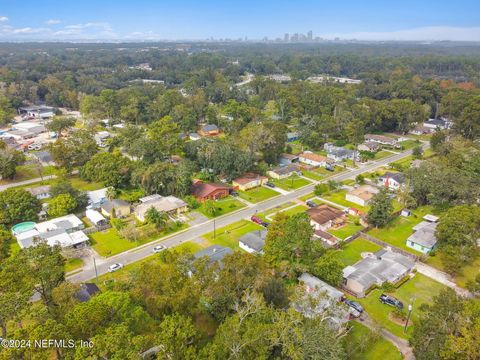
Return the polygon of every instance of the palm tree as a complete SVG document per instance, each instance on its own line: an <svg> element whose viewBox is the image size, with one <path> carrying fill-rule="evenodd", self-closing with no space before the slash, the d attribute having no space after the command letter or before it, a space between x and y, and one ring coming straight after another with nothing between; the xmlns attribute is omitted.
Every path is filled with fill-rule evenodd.
<svg viewBox="0 0 480 360"><path fill-rule="evenodd" d="M106 191L106 196L110 201L116 198L118 191L113 187L108 187Z"/></svg>

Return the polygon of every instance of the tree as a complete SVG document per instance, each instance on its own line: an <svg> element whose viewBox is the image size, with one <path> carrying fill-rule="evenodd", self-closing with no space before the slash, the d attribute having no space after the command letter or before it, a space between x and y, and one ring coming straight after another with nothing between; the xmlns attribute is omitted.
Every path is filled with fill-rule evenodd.
<svg viewBox="0 0 480 360"><path fill-rule="evenodd" d="M116 188L112 186L109 186L106 191L106 195L107 199L111 201L112 200L116 198L118 194L118 192Z"/></svg>
<svg viewBox="0 0 480 360"><path fill-rule="evenodd" d="M367 217L368 222L376 227L382 227L386 225L390 221L393 210L393 203L387 188L382 188L379 193L375 194L371 201L370 208L368 212Z"/></svg>
<svg viewBox="0 0 480 360"><path fill-rule="evenodd" d="M53 160L60 166L70 171L77 166L83 166L97 151L97 145L95 140L90 132L86 130L77 130L74 136L57 139L56 142L50 145L50 150Z"/></svg>
<svg viewBox="0 0 480 360"><path fill-rule="evenodd" d="M467 103L460 116L455 120L453 128L455 132L460 134L464 137L472 140L477 139L480 135L480 95L478 95L470 98Z"/></svg>
<svg viewBox="0 0 480 360"><path fill-rule="evenodd" d="M421 145L417 145L419 146L415 146L412 150L412 156L416 159L421 159L423 155L423 149Z"/></svg>
<svg viewBox="0 0 480 360"><path fill-rule="evenodd" d="M159 157L158 159L162 160L180 151L182 143L182 139L180 137L180 130L177 125L169 115L151 123L148 128L147 133L148 138L151 140L155 150Z"/></svg>
<svg viewBox="0 0 480 360"><path fill-rule="evenodd" d="M67 130L75 125L76 121L76 119L71 117L55 116L46 126L46 128L50 131L55 132L58 136L60 138L65 130Z"/></svg>
<svg viewBox="0 0 480 360"><path fill-rule="evenodd" d="M66 215L70 213L77 207L77 203L75 199L72 195L68 194L60 194L50 200L48 208L48 214L53 217L58 217Z"/></svg>
<svg viewBox="0 0 480 360"><path fill-rule="evenodd" d="M159 358L166 358L174 360L178 360L189 359L193 360L198 358L197 353L196 344L198 340L198 332L190 318L176 313L166 316L160 324L155 341L159 349Z"/></svg>
<svg viewBox="0 0 480 360"><path fill-rule="evenodd" d="M355 151L355 156L353 162L354 166L355 164L355 159L358 145L364 141L365 129L365 124L362 120L357 118L353 120L347 125L346 129L348 140L354 145Z"/></svg>
<svg viewBox="0 0 480 360"><path fill-rule="evenodd" d="M333 286L339 286L343 279L343 271L344 265L329 252L328 252L317 260L313 268L313 274Z"/></svg>
<svg viewBox="0 0 480 360"><path fill-rule="evenodd" d="M132 165L130 160L122 155L118 152L111 153L107 152L101 152L92 156L90 160L83 166L80 173L82 177L90 181L103 182L105 186L121 187L128 184L130 177L131 167Z"/></svg>
<svg viewBox="0 0 480 360"><path fill-rule="evenodd" d="M0 125L4 126L5 125L14 118L15 115L15 111L7 97L1 94L0 95Z"/></svg>
<svg viewBox="0 0 480 360"><path fill-rule="evenodd" d="M16 240L13 236L11 232L6 227L2 225L0 225L0 262L7 258L9 256L10 248L10 244L14 243Z"/></svg>
<svg viewBox="0 0 480 360"><path fill-rule="evenodd" d="M53 199L59 195L63 194L67 194L74 198L77 204L77 207L84 207L88 204L88 199L86 194L74 188L68 178L67 173L65 169L62 169L58 171L56 179L53 182L50 189L50 193Z"/></svg>
<svg viewBox="0 0 480 360"><path fill-rule="evenodd" d="M37 220L37 215L41 209L41 203L37 198L28 192L22 189L9 188L7 190L0 192L0 224L11 225L19 222Z"/></svg>
<svg viewBox="0 0 480 360"><path fill-rule="evenodd" d="M0 177L4 179L13 179L16 174L16 168L25 162L25 157L23 153L19 151L15 150L11 150L6 148L0 149Z"/></svg>
<svg viewBox="0 0 480 360"><path fill-rule="evenodd" d="M330 190L328 184L322 183L315 185L314 192L315 195L320 196L324 194Z"/></svg>
<svg viewBox="0 0 480 360"><path fill-rule="evenodd" d="M445 131L437 131L432 134L432 135L430 139L430 146L433 151L437 153L445 143L446 141L446 136Z"/></svg>
<svg viewBox="0 0 480 360"><path fill-rule="evenodd" d="M215 201L211 200L206 200L202 205L205 212L207 214L212 217L213 217L218 213L219 209L217 206Z"/></svg>
<svg viewBox="0 0 480 360"><path fill-rule="evenodd" d="M313 235L314 230L310 224L310 219L306 213L301 213L290 216L280 213L275 216L274 221L270 224L264 247L265 259L270 263L276 266L282 267L286 265L293 271L301 271L310 268L318 257L325 252L320 242L311 240Z"/></svg>
<svg viewBox="0 0 480 360"><path fill-rule="evenodd" d="M154 225L157 229L161 229L165 228L166 225L168 220L168 215L164 212L160 212L155 208L153 206L149 208L145 214L145 218L147 222Z"/></svg>

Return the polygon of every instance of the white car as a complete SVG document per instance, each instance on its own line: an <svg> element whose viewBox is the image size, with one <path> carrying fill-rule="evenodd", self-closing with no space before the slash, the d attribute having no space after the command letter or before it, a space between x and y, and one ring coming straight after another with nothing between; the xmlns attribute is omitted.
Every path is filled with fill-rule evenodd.
<svg viewBox="0 0 480 360"><path fill-rule="evenodd" d="M28 145L28 150L40 150L42 148L41 144L30 144L32 145Z"/></svg>
<svg viewBox="0 0 480 360"><path fill-rule="evenodd" d="M152 251L155 253L158 253L166 249L167 248L163 245L157 245L159 246L155 246Z"/></svg>
<svg viewBox="0 0 480 360"><path fill-rule="evenodd" d="M110 273L114 272L121 269L122 267L123 269L123 265L120 263L116 263L109 266L108 271Z"/></svg>

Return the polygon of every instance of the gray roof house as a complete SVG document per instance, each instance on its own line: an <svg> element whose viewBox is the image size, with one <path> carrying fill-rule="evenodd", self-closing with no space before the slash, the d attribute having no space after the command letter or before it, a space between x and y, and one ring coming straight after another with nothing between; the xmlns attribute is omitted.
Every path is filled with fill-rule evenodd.
<svg viewBox="0 0 480 360"><path fill-rule="evenodd" d="M369 256L361 260L352 266L348 266L343 269L343 287L348 291L358 297L365 297L368 292L374 285L381 286L386 282L394 284L409 274L414 269L414 262L405 256L387 249L383 249L376 252L373 256Z"/></svg>
<svg viewBox="0 0 480 360"><path fill-rule="evenodd" d="M378 179L379 183L384 186L387 187L392 190L398 190L405 182L405 177L403 173L399 173L387 172Z"/></svg>
<svg viewBox="0 0 480 360"><path fill-rule="evenodd" d="M355 151L334 145L330 143L326 143L324 146L324 149L327 153L327 157L333 159L333 160L338 161L358 159L358 154L355 153Z"/></svg>
<svg viewBox="0 0 480 360"><path fill-rule="evenodd" d="M406 246L426 254L427 253L433 250L437 242L437 239L435 235L436 228L438 224L435 222L423 221L412 228L415 232L406 240Z"/></svg>
<svg viewBox="0 0 480 360"><path fill-rule="evenodd" d="M231 248L219 245L212 245L195 253L194 256L195 259L199 259L203 257L208 257L210 263L217 262L221 262L225 256L233 253L233 250Z"/></svg>
<svg viewBox="0 0 480 360"><path fill-rule="evenodd" d="M37 152L32 154L41 162L41 164L45 166L48 165L54 165L54 162L50 152L48 151L39 151Z"/></svg>
<svg viewBox="0 0 480 360"><path fill-rule="evenodd" d="M265 239L267 234L267 230L259 230L257 231L253 231L246 234L239 238L239 247L246 251L250 253L263 253L263 248L265 244Z"/></svg>
<svg viewBox="0 0 480 360"><path fill-rule="evenodd" d="M96 294L101 292L97 285L94 283L83 283L85 284L81 284L79 289L74 295L75 298L80 302L86 302L91 299L90 298Z"/></svg>

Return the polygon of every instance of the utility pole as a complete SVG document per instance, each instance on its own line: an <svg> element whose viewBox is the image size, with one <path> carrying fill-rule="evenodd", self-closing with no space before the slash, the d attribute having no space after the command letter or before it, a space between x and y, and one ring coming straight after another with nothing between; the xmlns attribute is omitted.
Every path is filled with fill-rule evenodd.
<svg viewBox="0 0 480 360"><path fill-rule="evenodd" d="M214 231L213 230L214 234L214 242L216 238L216 224L215 219L213 219L213 223Z"/></svg>
<svg viewBox="0 0 480 360"><path fill-rule="evenodd" d="M95 270L96 280L98 284L98 273L96 264L96 260L94 256L92 256L93 258L94 268Z"/></svg>
<svg viewBox="0 0 480 360"><path fill-rule="evenodd" d="M411 314L413 309L413 305L411 304L409 304L408 307L408 314L406 322L404 329L404 333L406 333Z"/></svg>

